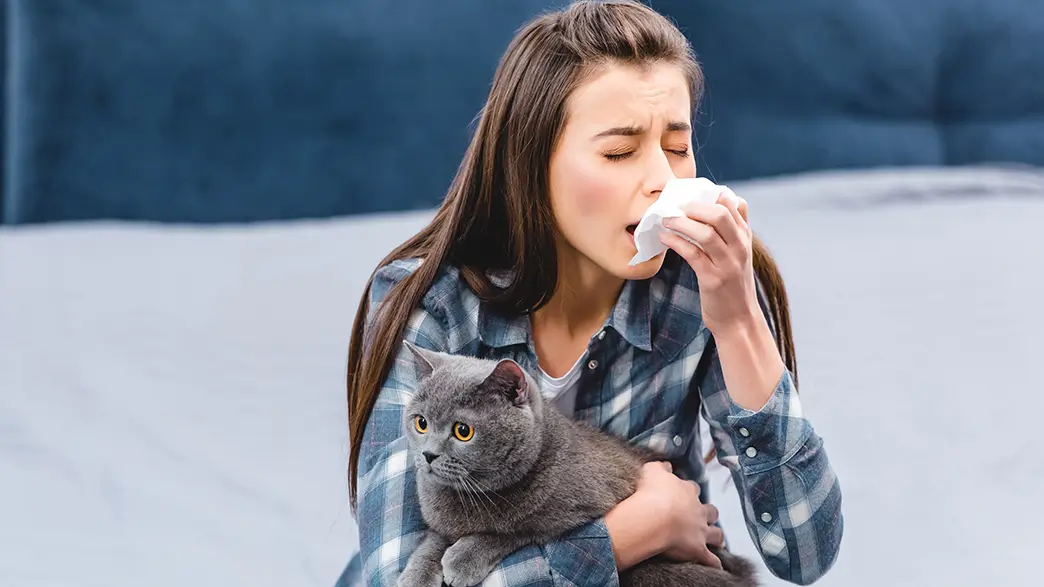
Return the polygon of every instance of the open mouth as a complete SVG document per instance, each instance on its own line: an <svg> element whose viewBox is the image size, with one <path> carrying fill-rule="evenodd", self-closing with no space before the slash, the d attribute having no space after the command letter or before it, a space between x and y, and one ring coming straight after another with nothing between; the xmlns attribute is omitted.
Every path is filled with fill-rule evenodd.
<svg viewBox="0 0 1044 587"><path fill-rule="evenodd" d="M627 232L631 234L632 235L634 234L638 225L636 224L631 224L626 227Z"/></svg>

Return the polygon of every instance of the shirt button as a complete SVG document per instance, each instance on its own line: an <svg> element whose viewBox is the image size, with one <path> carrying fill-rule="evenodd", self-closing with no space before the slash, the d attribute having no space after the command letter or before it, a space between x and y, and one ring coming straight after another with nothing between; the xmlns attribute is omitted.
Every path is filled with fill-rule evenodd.
<svg viewBox="0 0 1044 587"><path fill-rule="evenodd" d="M673 438L673 443L677 446L681 446L683 442L683 438L679 435L675 435Z"/></svg>
<svg viewBox="0 0 1044 587"><path fill-rule="evenodd" d="M601 340L605 338L606 334L604 330L601 330L598 335L598 339Z"/></svg>
<svg viewBox="0 0 1044 587"><path fill-rule="evenodd" d="M757 450L753 447L748 447L745 452L748 457L752 458L756 457L757 453Z"/></svg>
<svg viewBox="0 0 1044 587"><path fill-rule="evenodd" d="M587 365L590 370L592 370L596 369L598 365L598 361L596 360L591 360Z"/></svg>
<svg viewBox="0 0 1044 587"><path fill-rule="evenodd" d="M770 513L766 512L761 514L761 519L764 523L768 523L772 521L772 516Z"/></svg>
<svg viewBox="0 0 1044 587"><path fill-rule="evenodd" d="M749 437L750 433L748 429L742 427L739 429L739 433L744 437Z"/></svg>

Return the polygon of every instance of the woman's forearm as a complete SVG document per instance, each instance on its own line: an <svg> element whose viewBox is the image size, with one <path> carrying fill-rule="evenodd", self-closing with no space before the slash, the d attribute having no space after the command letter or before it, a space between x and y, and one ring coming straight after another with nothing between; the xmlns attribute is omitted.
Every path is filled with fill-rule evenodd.
<svg viewBox="0 0 1044 587"><path fill-rule="evenodd" d="M624 500L605 515L605 523L609 533L618 570L623 571L663 551L666 546L664 532L645 505L631 498Z"/></svg>
<svg viewBox="0 0 1044 587"><path fill-rule="evenodd" d="M775 343L771 329L763 313L756 307L748 317L734 322L720 332L713 332L718 351L722 374L729 396L738 406L757 412L768 402L784 372L785 367Z"/></svg>

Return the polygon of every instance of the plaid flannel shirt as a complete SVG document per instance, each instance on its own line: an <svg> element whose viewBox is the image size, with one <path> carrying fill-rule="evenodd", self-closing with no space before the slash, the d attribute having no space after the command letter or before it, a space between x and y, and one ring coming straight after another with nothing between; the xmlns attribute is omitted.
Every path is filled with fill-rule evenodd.
<svg viewBox="0 0 1044 587"><path fill-rule="evenodd" d="M701 484L701 499L708 500L700 433L700 414L706 422L717 449L717 460L728 468L741 498L747 529L770 572L790 582L806 585L818 579L834 564L843 531L840 486L819 437L804 417L789 371L783 375L767 404L756 413L736 405L727 394L712 340L701 319L699 291L691 268L671 257L653 279L627 282L605 326L591 338L574 414L606 431L668 454L676 473ZM361 549L342 574L337 586L363 585L393 586L425 531L416 494L415 478L401 426L401 413L418 380L414 364L407 352L400 350L367 424L360 456L358 519ZM505 317L491 312L462 281L456 268L444 268L410 320L404 338L422 347L449 353L515 360L528 370L538 369L528 316ZM545 545L525 547L506 558L484 582L483 586L614 586L619 584L611 543L603 519L597 519ZM370 319L389 289L412 272L420 261L396 261L377 271L371 288ZM697 374L702 359L708 362Z"/></svg>

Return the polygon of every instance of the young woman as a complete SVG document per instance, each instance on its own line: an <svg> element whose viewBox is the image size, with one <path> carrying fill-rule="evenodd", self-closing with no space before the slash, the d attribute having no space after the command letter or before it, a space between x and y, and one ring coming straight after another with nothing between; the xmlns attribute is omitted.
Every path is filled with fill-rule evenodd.
<svg viewBox="0 0 1044 587"><path fill-rule="evenodd" d="M821 440L802 413L796 389L795 362L785 290L775 263L752 235L744 201L691 206L669 226L699 243L702 249L676 236L664 237L667 253L635 267L628 264L636 252L632 231L669 178L696 176L690 119L701 90L701 74L684 36L662 16L637 2L581 2L531 21L513 40L499 66L477 130L444 202L427 228L389 254L372 277L361 302L352 334L347 379L351 440L350 467L351 498L360 529L361 552L351 566L367 585L393 586L424 531L400 423L401 410L417 379L403 340L437 351L516 360L532 372L558 408L614 434L666 451L674 465L648 465L638 490L605 516L546 545L527 547L507 558L494 572L502 585L614 585L619 571L657 554L720 565L707 546L724 542L714 507L707 500L698 416L708 423L718 461L728 468L742 501L748 532L772 574L803 585L818 579L834 564L842 534L841 493Z"/></svg>

